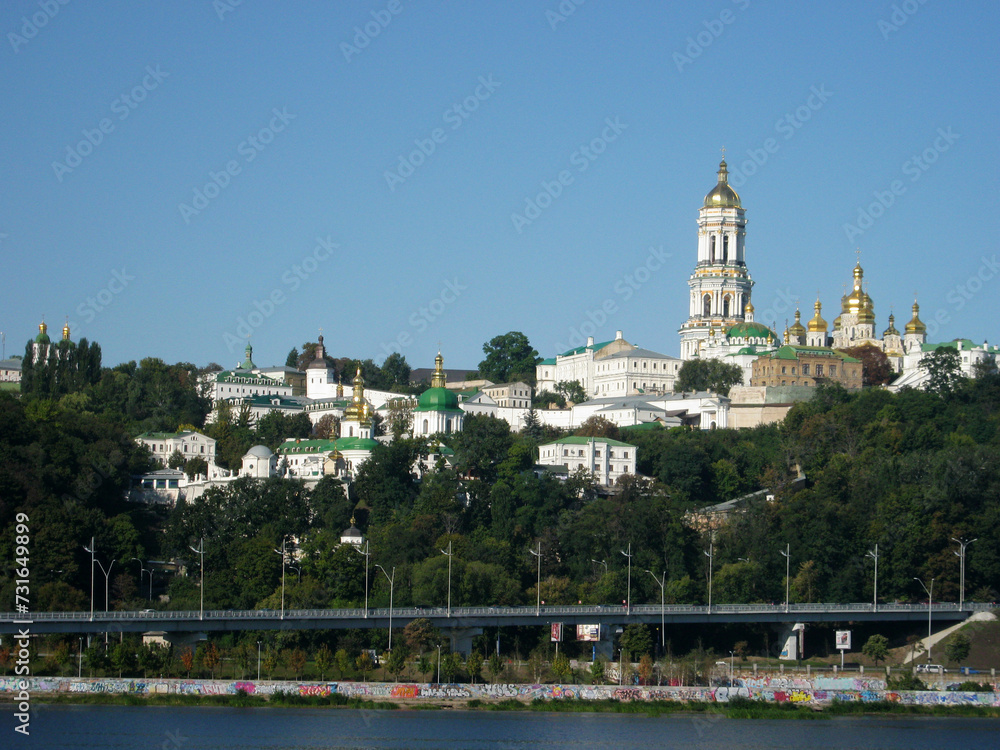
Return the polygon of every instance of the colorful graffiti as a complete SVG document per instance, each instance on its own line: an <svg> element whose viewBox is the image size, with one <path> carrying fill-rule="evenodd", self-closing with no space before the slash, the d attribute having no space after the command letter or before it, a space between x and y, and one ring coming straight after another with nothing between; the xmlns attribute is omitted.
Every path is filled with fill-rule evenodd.
<svg viewBox="0 0 1000 750"><path fill-rule="evenodd" d="M822 677L811 680L800 677L740 678L732 686L710 687L596 685L445 684L339 682L285 682L248 680L132 679L89 679L44 677L27 679L30 693L107 693L141 695L158 694L201 695L233 695L240 691L253 695L270 695L278 691L293 692L299 695L325 697L335 693L351 697L393 700L535 700L616 700L625 702L664 701L725 703L737 698L783 703L826 704L836 701L866 702L887 700L908 705L1000 706L1000 698L995 685L992 693L972 693L956 691L886 691L884 680ZM0 677L0 693L17 692L22 678Z"/></svg>

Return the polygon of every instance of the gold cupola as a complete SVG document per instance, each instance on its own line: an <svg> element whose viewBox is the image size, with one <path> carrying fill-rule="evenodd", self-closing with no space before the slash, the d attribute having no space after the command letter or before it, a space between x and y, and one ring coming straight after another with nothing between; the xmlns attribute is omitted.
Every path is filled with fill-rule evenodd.
<svg viewBox="0 0 1000 750"><path fill-rule="evenodd" d="M725 159L721 160L717 175L718 181L714 189L707 194L704 203L704 208L741 208L740 199L738 195L728 183L728 171Z"/></svg>
<svg viewBox="0 0 1000 750"><path fill-rule="evenodd" d="M827 329L827 322L821 317L821 303L818 298L814 305L815 314L808 324L808 331L812 333L820 332L821 333L826 333Z"/></svg>
<svg viewBox="0 0 1000 750"><path fill-rule="evenodd" d="M794 322L789 331L792 337L796 337L805 336L806 330L802 324L800 311L797 307L794 317Z"/></svg>
<svg viewBox="0 0 1000 750"><path fill-rule="evenodd" d="M431 388L446 388L446 376L443 369L443 357L439 351L435 359L435 369L431 379Z"/></svg>
<svg viewBox="0 0 1000 750"><path fill-rule="evenodd" d="M63 341L70 341L70 328L68 322L68 317L62 329L62 337Z"/></svg>
<svg viewBox="0 0 1000 750"><path fill-rule="evenodd" d="M887 329L883 332L883 337L890 336L898 336L899 334L898 330L894 327L894 315L890 314L888 321L889 325Z"/></svg>
<svg viewBox="0 0 1000 750"><path fill-rule="evenodd" d="M913 317L906 325L904 329L906 334L926 334L926 325L919 319L919 304L915 301L912 308Z"/></svg>
<svg viewBox="0 0 1000 750"><path fill-rule="evenodd" d="M851 293L845 296L842 301L842 314L849 314L860 315L866 306L866 295L862 288L863 282L863 270L859 262L855 267L853 271L853 288Z"/></svg>
<svg viewBox="0 0 1000 750"><path fill-rule="evenodd" d="M364 381L361 374L361 368L358 366L356 376L353 381L352 400L345 410L343 420L346 421L355 421L363 424L367 424L370 418L370 408L364 397Z"/></svg>

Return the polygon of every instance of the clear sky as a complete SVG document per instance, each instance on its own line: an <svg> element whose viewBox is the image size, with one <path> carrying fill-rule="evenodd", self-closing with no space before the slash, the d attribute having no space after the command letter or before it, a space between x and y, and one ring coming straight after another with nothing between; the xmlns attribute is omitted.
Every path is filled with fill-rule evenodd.
<svg viewBox="0 0 1000 750"><path fill-rule="evenodd" d="M676 356L695 256L697 211L714 182L722 146L748 216L747 257L757 315L782 330L798 299L807 320L818 292L832 322L859 249L881 333L891 309L901 330L916 293L933 341L961 337L1000 343L1000 273L997 223L1000 5L993 0L811 3L744 0L691 3L543 0L539 2L364 2L6 0L0 7L0 95L2 102L0 249L6 355L21 353L43 315L55 335L68 315L74 334L100 342L106 365L155 355L169 362L236 364L249 332L257 365L283 364L288 351L323 332L331 355L382 359L400 349L412 367L431 367L439 341L448 367L476 367L485 341L509 330L523 331L544 357L576 344L590 332L603 341L620 328L631 343Z"/></svg>

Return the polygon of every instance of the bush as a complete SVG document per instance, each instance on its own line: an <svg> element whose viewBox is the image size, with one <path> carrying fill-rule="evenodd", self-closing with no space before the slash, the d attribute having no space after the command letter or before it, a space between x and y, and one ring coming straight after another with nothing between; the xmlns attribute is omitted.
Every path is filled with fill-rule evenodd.
<svg viewBox="0 0 1000 750"><path fill-rule="evenodd" d="M894 675L890 676L887 681L887 689L897 691L901 690L906 691L920 690L921 691L928 689L925 683L914 675L909 673Z"/></svg>

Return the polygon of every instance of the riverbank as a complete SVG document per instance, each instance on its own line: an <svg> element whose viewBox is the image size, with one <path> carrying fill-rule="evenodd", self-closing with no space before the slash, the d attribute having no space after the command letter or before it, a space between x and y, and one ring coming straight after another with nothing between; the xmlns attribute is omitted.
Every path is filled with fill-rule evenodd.
<svg viewBox="0 0 1000 750"><path fill-rule="evenodd" d="M430 702L367 700L335 693L325 696L305 696L277 692L267 696L235 695L196 695L158 694L146 695L102 693L88 694L44 694L37 699L38 703L56 705L162 706L256 708L315 708L369 710L465 710L480 711L635 714L645 716L686 715L710 721L720 718L735 719L827 719L845 716L864 716L1000 718L1000 707L973 705L908 705L886 701L864 702L837 701L823 706L798 703L771 703L738 698L726 703L660 701L626 702L611 699L587 701L578 699L550 700L537 698L529 701L516 698L488 701L477 699L462 701Z"/></svg>
<svg viewBox="0 0 1000 750"><path fill-rule="evenodd" d="M369 709L408 708L456 708L518 710L647 712L698 711L704 706L759 715L761 711L786 711L799 708L835 712L876 710L881 713L909 713L910 709L973 712L969 715L998 715L1000 699L994 684L992 692L936 691L893 691L880 679L775 677L744 679L734 686L715 687L583 685L461 684L199 680L157 678L139 679L40 677L24 681L33 702L115 703L121 705L265 705L340 706ZM21 679L0 677L0 700L11 699L22 690Z"/></svg>

